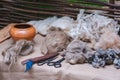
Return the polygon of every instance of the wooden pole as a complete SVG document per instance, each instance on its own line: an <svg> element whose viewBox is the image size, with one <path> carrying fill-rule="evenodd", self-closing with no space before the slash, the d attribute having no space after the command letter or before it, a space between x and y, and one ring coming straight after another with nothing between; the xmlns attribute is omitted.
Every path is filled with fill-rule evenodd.
<svg viewBox="0 0 120 80"><path fill-rule="evenodd" d="M115 0L109 0L109 3L114 4L115 4ZM114 11L110 11L110 14L114 15ZM110 6L110 7L108 8L113 9L115 8Z"/></svg>
<svg viewBox="0 0 120 80"><path fill-rule="evenodd" d="M114 4L115 4L115 0L109 0L109 3ZM114 7L110 6L110 9L114 9Z"/></svg>
<svg viewBox="0 0 120 80"><path fill-rule="evenodd" d="M115 0L110 0L108 1L112 4L115 4Z"/></svg>

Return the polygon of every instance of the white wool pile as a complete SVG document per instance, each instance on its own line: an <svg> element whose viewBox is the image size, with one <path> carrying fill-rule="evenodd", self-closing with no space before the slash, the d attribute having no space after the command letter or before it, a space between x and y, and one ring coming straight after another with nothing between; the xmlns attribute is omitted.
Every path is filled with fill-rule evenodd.
<svg viewBox="0 0 120 80"><path fill-rule="evenodd" d="M50 17L43 20L35 21L30 21L26 23L33 25L35 28L38 34L39 33L45 35L47 34L47 30L48 30L50 24L56 20L57 20L57 17L55 15L54 17Z"/></svg>
<svg viewBox="0 0 120 80"><path fill-rule="evenodd" d="M70 30L75 26L75 22L74 19L73 19L69 17L65 16L63 17L62 17L53 22L50 26L51 27L58 27L62 29L67 33L69 33Z"/></svg>
<svg viewBox="0 0 120 80"><path fill-rule="evenodd" d="M104 30L104 28L109 28L113 30L113 31L117 31L117 27L116 29L117 25L117 22L110 18L100 15L96 13L88 14L89 15L84 14L84 10L80 10L80 12L77 17L77 25L76 23L77 26L72 29L71 28L70 35L74 38L79 35L80 37L81 35L81 38L85 40L85 39L89 40L87 39L94 39L95 41L99 41L98 40L103 32Z"/></svg>
<svg viewBox="0 0 120 80"><path fill-rule="evenodd" d="M52 27L58 27L62 29L69 35L73 38L77 37L77 36L81 37L82 40L88 40L92 42L98 41L101 35L102 33L103 35L104 29L105 28L109 28L113 30L114 31L118 31L116 27L117 27L117 22L112 19L98 14L99 13L85 14L84 11L86 10L82 9L81 9L79 14L77 16L77 20L75 20L71 18L66 16L59 18L55 17L57 16L47 18L47 19L36 21L32 21L28 22L28 23L33 25L36 29L37 33L42 33L40 34L46 35L49 28Z"/></svg>
<svg viewBox="0 0 120 80"><path fill-rule="evenodd" d="M50 17L46 19L37 21L30 21L26 23L31 24L35 27L35 28L38 34L39 33L45 35L47 34L47 30L51 27L58 27L62 29L67 33L73 28L74 24L74 20L71 18L66 16L59 18L58 19L55 15L54 17Z"/></svg>

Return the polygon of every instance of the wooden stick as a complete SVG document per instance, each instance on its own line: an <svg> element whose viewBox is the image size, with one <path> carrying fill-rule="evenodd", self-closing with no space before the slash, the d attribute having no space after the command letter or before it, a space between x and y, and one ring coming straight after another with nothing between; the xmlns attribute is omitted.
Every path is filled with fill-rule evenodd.
<svg viewBox="0 0 120 80"><path fill-rule="evenodd" d="M21 62L21 64L25 65L24 64L28 61L30 60L34 63L38 63L37 62L46 60L50 58L52 58L58 55L60 53L54 53L52 54L47 54L43 56L33 58L27 59Z"/></svg>
<svg viewBox="0 0 120 80"><path fill-rule="evenodd" d="M116 5L114 4L115 0L111 0L109 1L110 3L99 1L101 0L84 0L84 1L93 3L101 5L106 6L117 8L119 8L120 10L120 5Z"/></svg>
<svg viewBox="0 0 120 80"><path fill-rule="evenodd" d="M45 14L54 15L63 16L76 17L76 16L71 15L67 14L63 14L52 12L39 11L33 10L29 10L18 8L17 8L10 6L6 6L6 8L17 11L20 11L28 13L39 14Z"/></svg>

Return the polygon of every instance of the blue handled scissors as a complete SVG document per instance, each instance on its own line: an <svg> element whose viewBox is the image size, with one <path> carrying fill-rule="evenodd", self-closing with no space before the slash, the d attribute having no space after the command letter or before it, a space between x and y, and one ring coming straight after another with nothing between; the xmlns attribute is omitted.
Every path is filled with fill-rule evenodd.
<svg viewBox="0 0 120 80"><path fill-rule="evenodd" d="M48 66L55 66L53 67L58 68L62 66L61 63L61 62L65 60L65 58L61 58L60 60L52 62L47 63Z"/></svg>

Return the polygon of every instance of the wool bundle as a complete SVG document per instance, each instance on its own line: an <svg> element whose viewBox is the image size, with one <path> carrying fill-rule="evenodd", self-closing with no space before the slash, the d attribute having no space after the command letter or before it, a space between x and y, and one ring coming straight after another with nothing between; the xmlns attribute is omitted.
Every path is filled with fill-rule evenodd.
<svg viewBox="0 0 120 80"><path fill-rule="evenodd" d="M3 54L3 61L10 66L9 67L8 69L9 69L13 66L14 66L17 61L19 55L25 56L26 55L30 54L33 50L33 45L32 41L22 40L20 40L18 41L14 44L10 46L10 47L3 51L2 56Z"/></svg>
<svg viewBox="0 0 120 80"><path fill-rule="evenodd" d="M88 41L92 43L93 44L92 48L94 46L104 32L104 28L110 29L114 31L115 32L117 32L119 28L118 29L117 22L112 19L109 18L104 16L100 15L97 13L87 14L89 15L84 14L84 10L80 10L80 12L77 17L77 19L76 28L75 26L72 30L71 28L70 34L72 38L74 38L78 36L78 34L81 39L82 40L87 42Z"/></svg>
<svg viewBox="0 0 120 80"><path fill-rule="evenodd" d="M53 21L57 20L57 17L55 15L54 17L50 17L43 20L35 21L30 21L26 23L31 24L35 27L35 28L38 34L39 33L43 35L46 35L47 33L48 28L49 30L49 26Z"/></svg>
<svg viewBox="0 0 120 80"><path fill-rule="evenodd" d="M66 50L63 51L62 54L65 55L65 58L67 62L72 64L81 63L85 63L86 61L87 55L89 51L89 53L92 52L92 49L89 48L86 43L80 40L78 39L80 38L78 38L74 39L67 47Z"/></svg>
<svg viewBox="0 0 120 80"><path fill-rule="evenodd" d="M120 39L119 35L115 32L111 31L113 30L108 29L104 31L106 32L105 33L101 35L101 36L98 42L96 43L94 48L97 49L102 48L103 49L107 49L109 48L118 49L116 48L120 49Z"/></svg>
<svg viewBox="0 0 120 80"><path fill-rule="evenodd" d="M63 30L59 28L52 27L48 30L48 34L46 36L44 41L43 42L42 46L41 47L41 51L43 54L52 53L60 52L64 49L65 49L67 45L68 45L71 40L71 39Z"/></svg>
<svg viewBox="0 0 120 80"><path fill-rule="evenodd" d="M36 30L37 32L43 35L47 35L47 29L48 31L50 27L54 27L63 29L67 34L73 27L74 27L75 23L73 19L69 17L65 16L60 18L57 18L55 15L54 17L50 17L43 20L35 21L30 21L26 23L31 24L36 28Z"/></svg>

